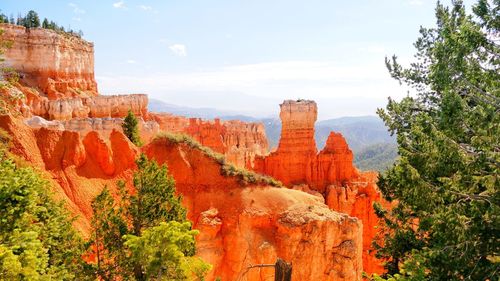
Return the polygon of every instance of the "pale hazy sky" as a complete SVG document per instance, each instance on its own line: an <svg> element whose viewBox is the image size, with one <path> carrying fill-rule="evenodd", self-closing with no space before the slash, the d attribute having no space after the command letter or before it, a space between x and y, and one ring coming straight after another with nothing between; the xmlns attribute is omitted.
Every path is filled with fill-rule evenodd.
<svg viewBox="0 0 500 281"><path fill-rule="evenodd" d="M406 90L388 76L383 57L396 54L404 61L410 61L414 51L412 44L417 38L419 26L434 26L435 0L367 0L349 1L341 0L160 0L155 1L107 0L78 1L0 0L0 8L3 13L16 15L32 9L61 25L84 31L84 38L95 43L95 72L100 92L104 94L147 93L150 97L174 104L193 107L211 107L247 115L260 116L277 115L279 103L284 99L312 99L317 101L319 108L319 120L343 116L374 115L376 108L385 106L388 95L398 99L406 94Z"/></svg>

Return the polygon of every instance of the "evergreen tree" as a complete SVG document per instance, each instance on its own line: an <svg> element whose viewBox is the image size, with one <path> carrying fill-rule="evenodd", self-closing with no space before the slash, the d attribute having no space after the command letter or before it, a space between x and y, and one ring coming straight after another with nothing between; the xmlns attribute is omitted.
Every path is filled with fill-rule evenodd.
<svg viewBox="0 0 500 281"><path fill-rule="evenodd" d="M438 3L436 10L437 24L436 28L421 28L419 37L415 44L417 61L406 69L398 63L396 57L385 61L393 78L412 87L417 94L405 98L398 102L390 99L386 110L379 109L378 113L392 132L397 135L399 160L389 171L379 178L379 186L385 198L397 205L391 210L383 210L379 205L375 205L378 215L384 219L386 231L382 239L384 243L377 243L378 255L388 259L386 267L393 280L497 280L500 267L500 204L499 181L500 149L500 48L499 44L500 26L500 1L479 0L473 8L474 16L468 15L462 1L454 1L450 8Z"/></svg>
<svg viewBox="0 0 500 281"><path fill-rule="evenodd" d="M191 224L186 218L186 210L181 204L181 197L175 195L175 182L169 174L165 165L160 166L154 161L149 160L142 154L136 162L138 169L134 174L133 181L135 192L131 194L127 193L124 182L118 182L120 199L117 204L106 188L94 201L92 205L95 216L92 221L94 236L91 241L94 246L94 253L97 258L97 275L104 280L112 280L118 276L133 276L135 280L190 280L189 276L197 272L203 274L209 269L208 265L193 257L195 251L194 236L196 232L191 230ZM176 273L176 279L170 279L172 271ZM162 272L159 277L157 272Z"/></svg>
<svg viewBox="0 0 500 281"><path fill-rule="evenodd" d="M38 175L32 168L20 168L7 155L3 149L0 154L0 279L5 280L73 280L77 278L84 278L84 271L85 265L81 258L83 242L74 230L66 212L61 204L54 202L48 192L50 188L47 182Z"/></svg>
<svg viewBox="0 0 500 281"><path fill-rule="evenodd" d="M43 28L48 29L49 27L49 22L47 18L44 18L42 25Z"/></svg>
<svg viewBox="0 0 500 281"><path fill-rule="evenodd" d="M105 280L116 280L117 277L125 275L121 269L124 267L123 262L125 255L122 238L128 231L122 208L116 204L107 187L92 201L92 207L94 214L92 220L93 231L92 238L97 264L96 272L100 279Z"/></svg>
<svg viewBox="0 0 500 281"><path fill-rule="evenodd" d="M134 114L131 110L129 110L127 115L124 119L124 121L122 125L122 128L124 133L128 138L131 142L138 146L139 146L143 145L140 139L138 128L138 121Z"/></svg>
<svg viewBox="0 0 500 281"><path fill-rule="evenodd" d="M23 21L25 27L28 28L35 28L40 27L40 20L38 15L35 11L31 10L30 10L26 16Z"/></svg>
<svg viewBox="0 0 500 281"><path fill-rule="evenodd" d="M24 26L24 18L19 12L17 17L16 24L17 25Z"/></svg>
<svg viewBox="0 0 500 281"><path fill-rule="evenodd" d="M0 23L9 23L9 21L8 17L4 14L0 14Z"/></svg>

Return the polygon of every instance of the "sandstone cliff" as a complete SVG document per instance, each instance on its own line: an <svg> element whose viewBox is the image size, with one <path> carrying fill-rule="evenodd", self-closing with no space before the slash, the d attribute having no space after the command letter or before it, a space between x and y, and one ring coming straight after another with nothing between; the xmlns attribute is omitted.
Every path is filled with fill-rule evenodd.
<svg viewBox="0 0 500 281"><path fill-rule="evenodd" d="M288 100L280 105L281 109L280 117L282 121L282 127L281 138L277 150L266 156L257 156L254 163L254 171L274 177L290 187L312 193L318 193L322 195L331 209L357 217L363 222L363 266L365 271L369 273L379 273L383 271L381 261L377 260L371 250L371 243L376 234L376 227L379 221L375 214L373 207L373 201L383 201L376 186L377 173L361 173L353 165L353 155L342 135L338 133L331 132L323 150L317 153L314 137L314 126L317 116L317 107L315 102L306 100L294 101Z"/></svg>
<svg viewBox="0 0 500 281"><path fill-rule="evenodd" d="M217 161L208 157L199 151L190 149L187 145L170 143L167 139L157 139L144 149L147 155L162 163L167 163L176 181L176 188L183 194L189 210L188 216L195 222L195 227L203 232L198 238L199 255L216 266L213 275L222 277L222 280L265 280L273 276L272 270L246 269L249 265L263 263L273 263L278 256L292 262L294 266L293 280L359 280L361 264L361 225L358 221L343 214L330 211L321 198L298 191L281 188L251 185L242 187L234 177L221 177L221 166Z"/></svg>
<svg viewBox="0 0 500 281"><path fill-rule="evenodd" d="M28 107L31 109L30 114L43 117L49 120L70 120L74 118L88 118L125 117L130 109L136 116L147 117L147 108L148 100L147 95L141 94L136 94L132 95L103 95L92 97L78 97L52 100L42 97L30 97L27 102Z"/></svg>
<svg viewBox="0 0 500 281"><path fill-rule="evenodd" d="M198 118L188 118L169 114L149 113L150 120L158 123L160 131L188 134L203 145L208 147L217 152L225 155L228 161L240 167L252 167L255 157L267 154L268 148L268 143L263 123L249 123L235 120L227 121L222 121L218 119L211 121Z"/></svg>
<svg viewBox="0 0 500 281"><path fill-rule="evenodd" d="M272 276L272 270L266 269L247 270L249 265L261 263L273 263L278 256L294 264L293 280L360 280L362 269L362 226L359 220L330 210L321 198L300 191L271 187L259 182L243 185L237 177L223 176L221 164L203 151L182 143L174 143L165 138L158 138L143 148L144 153L160 162L167 164L176 181L177 190L183 195L183 203L188 209L188 216L201 232L197 238L199 255L215 266L208 279L212 281L216 275L225 280L265 280ZM118 179L124 179L130 185L135 159L139 151L121 132L113 130L108 138L94 131L87 133L82 139L77 132L44 128L31 128L18 119L3 114L0 118L0 128L8 131L13 137L12 151L43 171L52 183L56 197L63 199L73 214L79 215L76 225L84 233L88 233L91 214L90 202L106 185L113 190Z"/></svg>
<svg viewBox="0 0 500 281"><path fill-rule="evenodd" d="M58 33L49 29L35 28L27 29L21 26L6 24L0 24L0 28L4 30L3 39L13 41L13 46L5 51L6 65L22 73L22 79L27 85L37 87L51 99L55 99L63 97L85 97L97 95L97 85L94 76L94 61L93 44L73 36Z"/></svg>

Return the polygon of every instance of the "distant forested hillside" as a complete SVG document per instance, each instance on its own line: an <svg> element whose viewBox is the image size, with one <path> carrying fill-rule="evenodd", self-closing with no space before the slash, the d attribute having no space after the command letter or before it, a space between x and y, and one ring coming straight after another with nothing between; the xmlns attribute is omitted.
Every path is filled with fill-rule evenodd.
<svg viewBox="0 0 500 281"><path fill-rule="evenodd" d="M394 162L398 156L397 151L397 145L393 143L380 143L376 144L370 145L355 154L354 161L356 167L361 170L370 170L383 171L390 167Z"/></svg>

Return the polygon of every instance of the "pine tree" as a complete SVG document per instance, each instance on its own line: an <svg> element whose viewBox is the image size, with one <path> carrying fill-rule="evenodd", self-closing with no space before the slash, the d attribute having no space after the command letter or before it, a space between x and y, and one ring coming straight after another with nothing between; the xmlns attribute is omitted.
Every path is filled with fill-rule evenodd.
<svg viewBox="0 0 500 281"><path fill-rule="evenodd" d="M396 57L385 61L393 78L412 87L416 94L397 101L390 99L386 110L379 109L378 113L392 132L397 135L399 160L390 170L379 178L379 186L385 198L396 205L392 210L383 210L379 205L375 206L378 214L384 219L386 232L382 239L383 243L376 242L379 256L388 259L386 267L393 280L498 280L500 253L500 183L499 179L500 151L500 48L499 44L500 24L500 1L479 0L473 8L474 16L468 15L462 1L453 1L451 8L438 4L436 9L437 27L420 29L420 38L415 42L417 60L407 69L398 63Z"/></svg>
<svg viewBox="0 0 500 281"><path fill-rule="evenodd" d="M143 145L140 139L138 128L138 121L134 114L131 110L129 110L127 115L124 119L124 121L122 125L122 128L124 133L128 138L131 142L138 146L139 146Z"/></svg>
<svg viewBox="0 0 500 281"><path fill-rule="evenodd" d="M49 22L47 18L44 18L42 25L43 28L48 29L49 27Z"/></svg>
<svg viewBox="0 0 500 281"><path fill-rule="evenodd" d="M106 188L97 196L92 205L95 216L92 221L94 253L98 261L96 270L98 277L104 280L112 280L118 276L134 276L135 280L187 280L188 276L196 272L204 274L209 269L208 265L193 256L195 252L194 237L198 232L191 230L191 224L186 218L186 209L181 205L182 197L175 195L175 181L169 174L165 165L160 166L154 161L149 160L142 154L136 162L138 168L133 177L133 183L135 190L132 194L128 193L123 182L118 182L120 202L116 203ZM157 272L163 272L159 277Z"/></svg>
<svg viewBox="0 0 500 281"><path fill-rule="evenodd" d="M123 262L125 255L122 238L128 231L122 208L116 204L107 187L105 187L103 191L93 200L91 205L94 213L92 220L93 231L91 239L95 248L96 266L96 272L100 279L105 280L116 280L117 277L124 275L120 269L124 267Z"/></svg>
<svg viewBox="0 0 500 281"><path fill-rule="evenodd" d="M40 20L38 15L35 11L31 10L30 10L26 16L23 21L25 27L28 28L35 28L40 27Z"/></svg>

